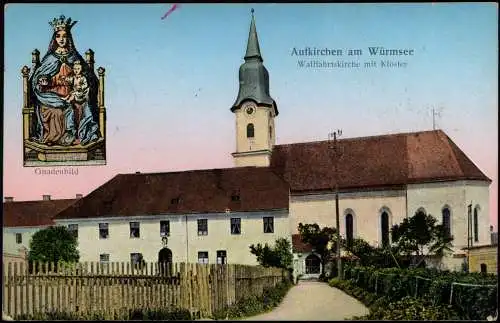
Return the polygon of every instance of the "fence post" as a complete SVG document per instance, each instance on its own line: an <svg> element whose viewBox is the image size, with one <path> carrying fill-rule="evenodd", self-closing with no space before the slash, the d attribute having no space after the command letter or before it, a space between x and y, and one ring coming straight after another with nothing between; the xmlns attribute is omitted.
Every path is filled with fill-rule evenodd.
<svg viewBox="0 0 500 323"><path fill-rule="evenodd" d="M19 275L20 287L20 314L22 315L26 313L25 311L25 307L27 307L28 295L23 292L27 291L27 287L24 287L28 285L27 280L25 273L24 263L20 261L20 271Z"/></svg>
<svg viewBox="0 0 500 323"><path fill-rule="evenodd" d="M44 310L48 312L49 306L48 298L49 294L49 263L45 261L44 265L43 278L45 287L44 290Z"/></svg>
<svg viewBox="0 0 500 323"><path fill-rule="evenodd" d="M54 290L56 286L55 287L54 281L55 269L55 264L52 260L49 264L50 278L49 276L50 288L50 307L52 311L55 309L55 290Z"/></svg>
<svg viewBox="0 0 500 323"><path fill-rule="evenodd" d="M15 317L18 313L18 277L18 263L16 262L14 262L14 268L13 275L12 279L14 292L12 293L14 294L13 296L14 306L13 313L12 317Z"/></svg>

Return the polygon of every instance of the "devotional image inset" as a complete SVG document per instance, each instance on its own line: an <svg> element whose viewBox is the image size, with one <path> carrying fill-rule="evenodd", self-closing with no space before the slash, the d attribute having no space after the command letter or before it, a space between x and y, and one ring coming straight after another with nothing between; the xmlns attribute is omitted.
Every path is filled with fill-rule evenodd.
<svg viewBox="0 0 500 323"><path fill-rule="evenodd" d="M70 30L77 22L62 15L48 23L53 27L53 34L46 53L40 61L40 53L36 48L32 53L32 67L24 66L21 71L23 82L23 136L24 166L51 166L66 165L70 166L85 165L106 165L105 127L106 119L104 99L104 83L105 69L100 66L97 70L97 76L94 69L94 52L89 48L85 54L85 60L77 50Z"/></svg>

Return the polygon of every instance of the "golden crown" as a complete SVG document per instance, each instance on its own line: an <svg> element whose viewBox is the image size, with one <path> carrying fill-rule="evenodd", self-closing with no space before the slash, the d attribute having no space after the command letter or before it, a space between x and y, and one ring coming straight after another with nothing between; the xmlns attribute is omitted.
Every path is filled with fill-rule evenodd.
<svg viewBox="0 0 500 323"><path fill-rule="evenodd" d="M77 22L78 21L72 21L71 17L66 20L66 18L63 14L58 18L54 18L49 24L53 27L54 31L58 31L63 30L69 31Z"/></svg>

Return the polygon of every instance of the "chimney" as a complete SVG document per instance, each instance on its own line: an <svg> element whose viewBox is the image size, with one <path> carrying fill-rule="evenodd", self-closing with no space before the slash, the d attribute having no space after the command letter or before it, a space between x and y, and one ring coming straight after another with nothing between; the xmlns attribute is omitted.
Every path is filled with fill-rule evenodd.
<svg viewBox="0 0 500 323"><path fill-rule="evenodd" d="M81 194L76 194L76 199L79 199L83 197L83 195Z"/></svg>
<svg viewBox="0 0 500 323"><path fill-rule="evenodd" d="M49 195L43 195L43 200L46 201L51 200L51 196Z"/></svg>
<svg viewBox="0 0 500 323"><path fill-rule="evenodd" d="M142 174L138 171L136 171L135 174Z"/></svg>
<svg viewBox="0 0 500 323"><path fill-rule="evenodd" d="M13 202L14 198L12 197L5 197L4 200L6 202Z"/></svg>

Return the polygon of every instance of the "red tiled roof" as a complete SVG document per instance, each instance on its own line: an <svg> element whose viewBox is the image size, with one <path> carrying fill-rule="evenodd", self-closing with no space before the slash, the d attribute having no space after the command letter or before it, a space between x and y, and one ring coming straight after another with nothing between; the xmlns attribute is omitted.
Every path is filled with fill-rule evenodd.
<svg viewBox="0 0 500 323"><path fill-rule="evenodd" d="M338 140L339 151L342 152L338 165L338 184L341 189L394 186L407 184L451 180L476 180L491 181L456 145L442 130L429 131L356 138L342 139ZM289 183L292 191L298 192L302 191L329 190L335 186L335 176L333 162L334 154L329 141L275 145L270 166Z"/></svg>
<svg viewBox="0 0 500 323"><path fill-rule="evenodd" d="M54 224L53 219L56 214L68 207L76 201L76 199L61 199L57 200L24 201L3 202L3 227L21 227L42 226Z"/></svg>
<svg viewBox="0 0 500 323"><path fill-rule="evenodd" d="M269 168L265 167L243 167L237 168L185 171L183 172L138 174L119 174L56 216L60 219L79 218L105 216L109 217L118 216L152 215L170 213L215 213L224 212L228 208L232 211L239 212L284 209L288 209L289 199L289 185ZM232 195L239 195L239 201L233 201ZM179 199L178 204L172 204L172 199Z"/></svg>
<svg viewBox="0 0 500 323"><path fill-rule="evenodd" d="M293 251L296 252L302 253L306 252L310 252L312 251L312 247L310 244L302 242L300 234L293 234L292 237L292 243Z"/></svg>

